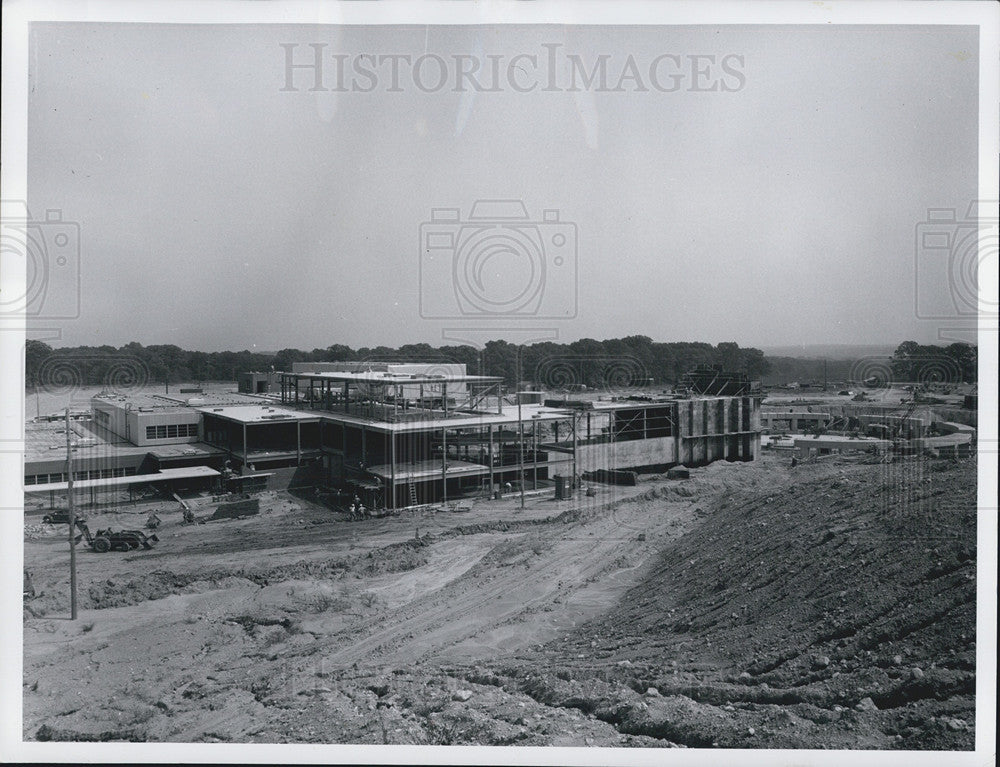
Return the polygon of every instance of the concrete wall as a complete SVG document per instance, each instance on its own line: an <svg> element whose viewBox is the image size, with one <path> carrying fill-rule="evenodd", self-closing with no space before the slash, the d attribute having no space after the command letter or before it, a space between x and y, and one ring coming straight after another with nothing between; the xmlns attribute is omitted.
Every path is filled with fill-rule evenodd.
<svg viewBox="0 0 1000 767"><path fill-rule="evenodd" d="M152 446L168 444L191 443L200 441L202 433L201 418L201 413L196 411L166 412L144 412L132 410L128 414L132 436L130 441L139 446ZM182 425L198 425L198 431L192 436L185 437L147 438L145 429L150 426L169 425Z"/></svg>
<svg viewBox="0 0 1000 767"><path fill-rule="evenodd" d="M260 372L253 371L240 373L238 377L238 391L242 393L248 393L253 394L280 391L280 375L276 372Z"/></svg>
<svg viewBox="0 0 1000 767"><path fill-rule="evenodd" d="M617 441L613 443L585 444L578 446L577 460L579 471L593 471L599 469L625 469L666 464L703 465L716 460L755 460L759 450L761 423L759 401L751 397L718 397L681 400L676 403L673 436L639 440ZM653 407L662 407L662 403L656 403Z"/></svg>
<svg viewBox="0 0 1000 767"><path fill-rule="evenodd" d="M137 446L151 446L168 444L191 443L200 441L202 436L201 413L194 410L155 410L145 411L134 408L126 409L121 402L96 398L91 401L92 416L96 425ZM198 425L197 435L184 437L146 438L146 426L168 425Z"/></svg>
<svg viewBox="0 0 1000 767"><path fill-rule="evenodd" d="M579 445L577 451L577 464L578 472L593 471L600 469L619 469L677 463L676 454L676 442L674 436L650 439L622 441L624 442Z"/></svg>
<svg viewBox="0 0 1000 767"><path fill-rule="evenodd" d="M92 399L91 404L92 416L96 425L122 438L130 441L131 433L127 425L126 410L116 402L98 399Z"/></svg>
<svg viewBox="0 0 1000 767"><path fill-rule="evenodd" d="M689 466L703 465L719 459L748 461L756 459L759 449L761 422L759 401L751 397L726 397L683 400L678 402L678 435L677 462Z"/></svg>
<svg viewBox="0 0 1000 767"><path fill-rule="evenodd" d="M127 469L129 474L135 474L146 473L143 464L147 462L148 456L144 454L136 455L115 455L103 454L83 456L76 452L73 459L73 469L77 479L85 479L79 475L83 472ZM24 477L32 476L64 474L66 469L65 455L60 459L31 461L26 461L24 467ZM63 477L55 479L48 479L42 482L55 481L66 481Z"/></svg>

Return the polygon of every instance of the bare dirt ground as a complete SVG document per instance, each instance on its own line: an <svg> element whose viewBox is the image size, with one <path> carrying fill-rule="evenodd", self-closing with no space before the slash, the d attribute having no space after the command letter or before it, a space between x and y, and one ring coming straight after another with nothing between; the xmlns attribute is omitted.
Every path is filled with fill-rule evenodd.
<svg viewBox="0 0 1000 767"><path fill-rule="evenodd" d="M24 555L37 595L26 600L24 626L24 734L27 739L601 746L967 749L974 747L975 637L975 463L938 461L877 465L831 457L791 467L786 457L767 455L754 464L713 463L679 482L649 476L635 488L600 487L597 497L557 502L549 498L477 503L470 512L405 515L354 522L289 493L264 494L260 516L185 526L171 504L158 506L160 542L153 551L99 554L79 549L80 619L68 621L66 529L51 529L29 516ZM89 517L90 526L142 527L149 505L133 512Z"/></svg>

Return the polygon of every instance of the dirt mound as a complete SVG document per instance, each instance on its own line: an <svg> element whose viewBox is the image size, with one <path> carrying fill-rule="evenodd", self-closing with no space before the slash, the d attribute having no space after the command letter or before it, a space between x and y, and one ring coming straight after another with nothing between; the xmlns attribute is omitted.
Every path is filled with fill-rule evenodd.
<svg viewBox="0 0 1000 767"><path fill-rule="evenodd" d="M408 571L426 564L429 538L409 540L372 550L365 554L345 558L303 561L268 567L255 567L251 565L218 568L208 571L179 573L168 570L156 570L125 579L113 578L92 582L80 596L80 607L84 609L102 609L132 605L177 594L201 593L210 590L236 587L251 584L261 587L297 579L331 579L351 572L367 576ZM68 607L68 598L62 593L51 593L25 598L25 609L30 616L39 617Z"/></svg>
<svg viewBox="0 0 1000 767"><path fill-rule="evenodd" d="M592 678L619 661L618 676L637 689L655 686L663 693L714 705L799 706L848 717L816 744L800 729L801 738L787 738L788 727L774 728L767 745L835 746L837 729L871 727L871 746L895 748L972 748L973 742L976 618L976 468L974 460L957 462L916 459L895 464L839 466L818 478L774 487L767 492L735 491L710 506L694 530L667 547L650 577L605 618L587 624L558 645L558 654L545 665ZM719 741L719 733L681 735L672 730L670 739L693 745ZM650 732L635 712L617 717L635 732ZM646 491L650 499L673 492L669 487ZM759 725L752 745L763 746Z"/></svg>

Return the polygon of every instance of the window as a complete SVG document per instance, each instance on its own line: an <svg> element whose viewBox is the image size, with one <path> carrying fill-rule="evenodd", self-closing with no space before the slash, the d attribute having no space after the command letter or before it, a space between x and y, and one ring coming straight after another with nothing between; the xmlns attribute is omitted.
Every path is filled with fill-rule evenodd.
<svg viewBox="0 0 1000 767"><path fill-rule="evenodd" d="M198 423L190 423L188 424L175 424L152 426L146 426L146 439L154 439L181 438L198 436Z"/></svg>

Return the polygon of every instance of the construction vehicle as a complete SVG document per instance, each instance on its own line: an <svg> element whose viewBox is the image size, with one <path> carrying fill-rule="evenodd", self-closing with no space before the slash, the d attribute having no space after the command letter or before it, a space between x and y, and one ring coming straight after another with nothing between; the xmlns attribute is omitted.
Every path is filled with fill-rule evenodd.
<svg viewBox="0 0 1000 767"><path fill-rule="evenodd" d="M114 550L123 551L128 551L139 548L152 549L154 543L159 540L155 534L147 535L140 530L124 530L114 531L110 529L99 529L96 534L91 533L85 521L76 518L75 523L81 534L76 537L75 542L85 539L90 546L95 552L104 553Z"/></svg>

